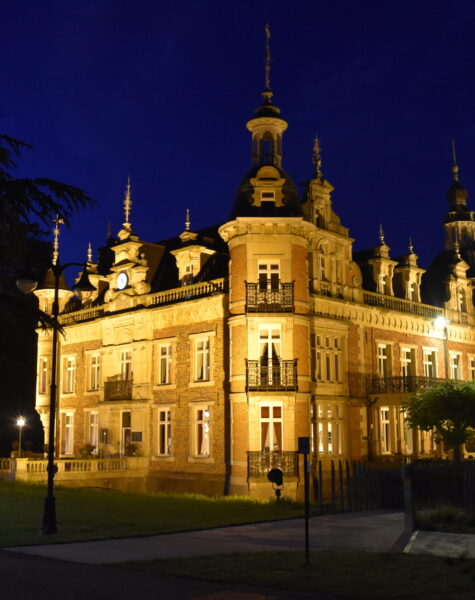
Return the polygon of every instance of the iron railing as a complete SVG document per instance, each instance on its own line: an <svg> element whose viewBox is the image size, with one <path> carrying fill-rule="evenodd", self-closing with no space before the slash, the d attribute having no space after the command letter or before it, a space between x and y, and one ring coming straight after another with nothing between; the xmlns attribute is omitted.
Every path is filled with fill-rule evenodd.
<svg viewBox="0 0 475 600"><path fill-rule="evenodd" d="M277 467L282 469L284 477L298 477L298 454L294 451L248 451L248 478L253 477L266 477L270 469Z"/></svg>
<svg viewBox="0 0 475 600"><path fill-rule="evenodd" d="M297 391L298 387L297 378L297 359L291 360L246 360L246 373L247 387L248 391Z"/></svg>
<svg viewBox="0 0 475 600"><path fill-rule="evenodd" d="M246 282L246 312L275 312L282 313L294 311L294 283L279 283L277 289L271 289L260 287L259 283L252 283Z"/></svg>
<svg viewBox="0 0 475 600"><path fill-rule="evenodd" d="M446 381L446 379L440 378L420 376L398 376L382 378L378 377L370 376L367 381L367 393L412 393L438 385Z"/></svg>
<svg viewBox="0 0 475 600"><path fill-rule="evenodd" d="M108 401L131 400L132 398L132 393L133 379L126 379L124 380L106 381L104 384L104 400Z"/></svg>

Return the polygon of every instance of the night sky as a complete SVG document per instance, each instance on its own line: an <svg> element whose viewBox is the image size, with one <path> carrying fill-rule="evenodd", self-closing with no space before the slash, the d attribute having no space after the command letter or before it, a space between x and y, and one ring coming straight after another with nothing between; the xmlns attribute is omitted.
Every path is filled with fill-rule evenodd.
<svg viewBox="0 0 475 600"><path fill-rule="evenodd" d="M50 177L81 187L99 202L93 210L81 212L61 235L61 261L85 261L88 240L96 248L104 244L109 220L116 235L123 220L122 204L127 176L131 176L133 193L132 226L141 239L154 242L183 232L185 208L191 209L192 229L227 221L239 182L250 167L250 135L244 126L260 103L264 82L264 24L270 23L272 57L271 88L289 128L284 137L284 168L297 184L312 177L312 140L316 133L322 139L324 176L335 186L332 205L360 249L378 244L378 225L382 223L393 258L406 251L410 234L423 267L443 246L442 220L447 210L445 195L451 181L451 138L455 138L461 181L473 194L468 206L475 207L475 2L471 0L326 0L254 2L129 0L0 0L2 25L0 72L0 131L31 143L35 149L22 157L17 175Z"/></svg>

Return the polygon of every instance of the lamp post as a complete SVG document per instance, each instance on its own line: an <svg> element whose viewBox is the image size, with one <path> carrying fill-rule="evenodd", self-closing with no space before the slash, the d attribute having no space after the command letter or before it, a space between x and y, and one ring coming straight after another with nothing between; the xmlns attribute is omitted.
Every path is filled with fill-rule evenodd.
<svg viewBox="0 0 475 600"><path fill-rule="evenodd" d="M17 425L19 429L18 451L19 452L18 457L22 459L22 430L25 424L26 424L26 420L25 418L20 416L17 420Z"/></svg>
<svg viewBox="0 0 475 600"><path fill-rule="evenodd" d="M50 267L54 277L54 298L52 308L52 328L53 332L52 345L51 383L50 388L48 445L47 458L47 494L45 498L42 525L42 533L47 534L57 533L54 491L54 477L58 467L54 464L55 452L55 425L57 390L56 380L57 362L57 345L59 326L58 320L59 314L59 285L61 276L65 269L71 266L79 266L84 268L80 279L73 289L78 291L89 292L97 289L91 284L87 275L87 266L81 263L67 263L62 265L57 262ZM21 291L31 291L31 280L18 280L17 285Z"/></svg>

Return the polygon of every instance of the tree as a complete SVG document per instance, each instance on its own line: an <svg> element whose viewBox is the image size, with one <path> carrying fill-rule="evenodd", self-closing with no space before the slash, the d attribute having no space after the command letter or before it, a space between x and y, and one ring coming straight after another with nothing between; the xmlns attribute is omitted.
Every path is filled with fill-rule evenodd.
<svg viewBox="0 0 475 600"><path fill-rule="evenodd" d="M4 134L0 134L0 387L1 391L0 408L0 455L9 452L11 441L16 438L16 429L13 425L20 413L29 416L28 425L33 422L36 352L36 327L39 321L43 326L48 326L49 317L40 311L35 296L23 296L16 288L16 281L27 269L32 277L40 281L51 261L51 246L44 238L45 231L51 232L54 219L58 216L67 224L77 210L93 205L93 200L79 188L50 179L42 178L18 178L13 175L17 159L24 150L31 149L30 145ZM25 428L26 437L32 432Z"/></svg>
<svg viewBox="0 0 475 600"><path fill-rule="evenodd" d="M439 385L419 392L415 396L403 405L403 409L406 413L406 421L414 428L418 428L426 431L435 430L437 441L442 441L446 447L454 449L454 462L460 462L462 447L470 436L475 426L475 382L465 381L448 380Z"/></svg>

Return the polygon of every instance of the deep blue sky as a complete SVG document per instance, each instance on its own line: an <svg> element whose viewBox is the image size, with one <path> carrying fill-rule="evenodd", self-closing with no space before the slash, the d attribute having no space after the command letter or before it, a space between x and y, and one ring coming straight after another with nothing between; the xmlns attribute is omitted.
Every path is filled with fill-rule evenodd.
<svg viewBox="0 0 475 600"><path fill-rule="evenodd" d="M455 137L462 182L475 196L475 2L471 0L324 0L255 2L129 0L0 0L2 24L0 74L0 130L32 144L35 150L24 155L18 175L51 177L82 187L99 202L97 207L74 218L71 230L63 230L61 242L62 260L84 260L89 239L96 248L104 243L108 221L116 234L123 220L123 192L128 173L132 178L133 196L132 225L141 239L156 241L182 232L185 209L191 208L192 229L227 220L237 187L250 165L250 136L244 125L260 102L264 76L264 24L269 21L272 32L272 89L289 127L284 139L284 167L297 183L310 178L312 138L317 133L323 142L323 173L334 186L333 207L356 241L356 249L377 245L379 222L383 224L392 257L406 251L409 234L424 267L443 244L442 224L447 208L445 193L451 182L450 140Z"/></svg>

